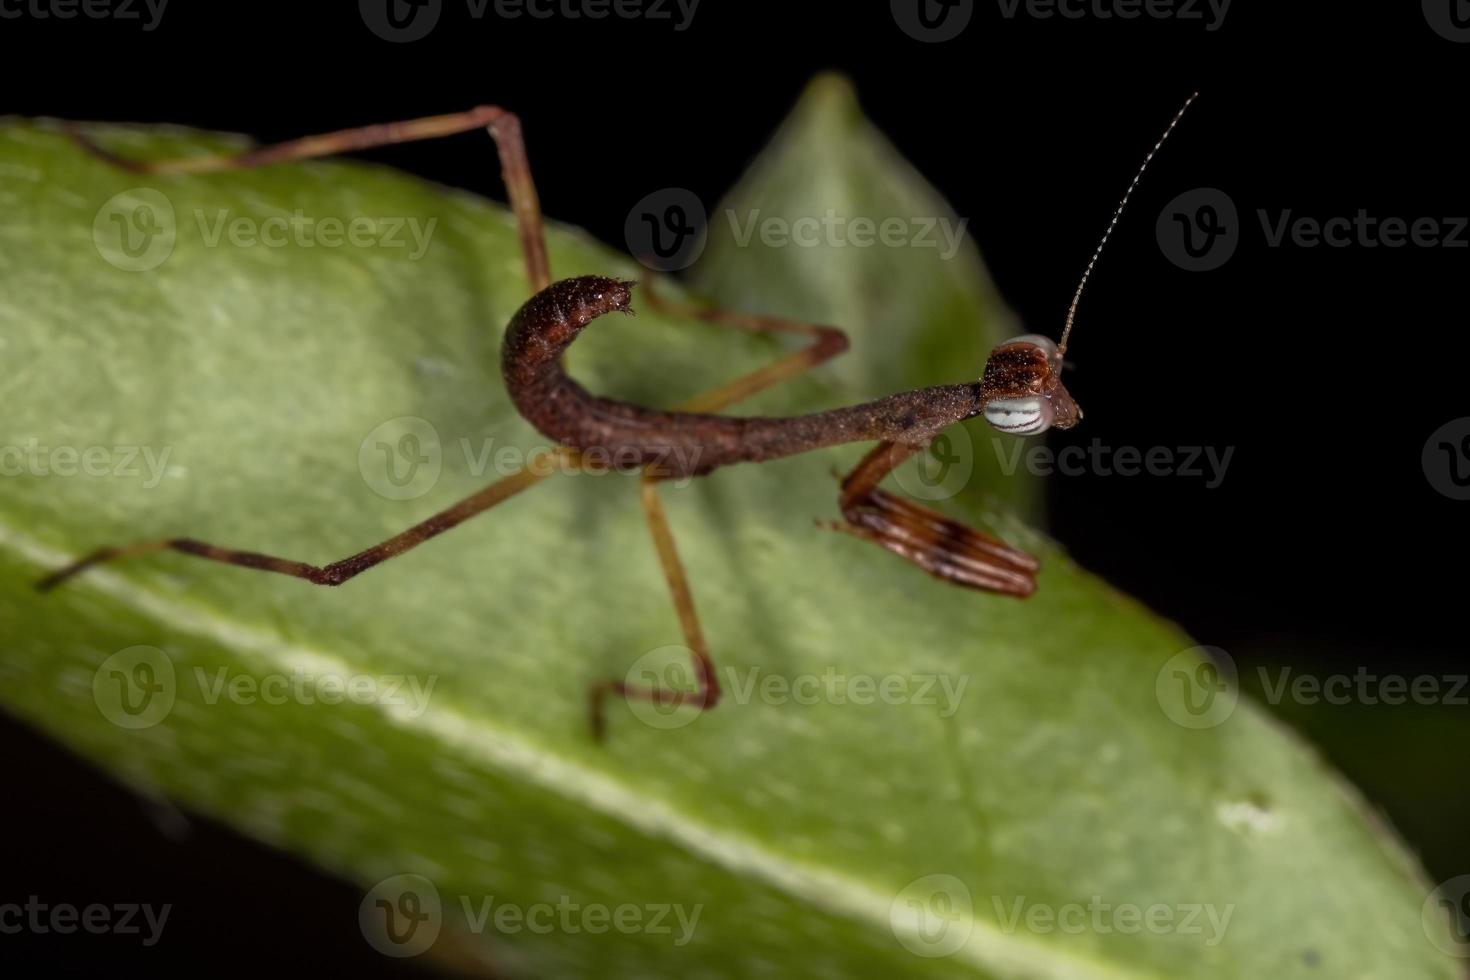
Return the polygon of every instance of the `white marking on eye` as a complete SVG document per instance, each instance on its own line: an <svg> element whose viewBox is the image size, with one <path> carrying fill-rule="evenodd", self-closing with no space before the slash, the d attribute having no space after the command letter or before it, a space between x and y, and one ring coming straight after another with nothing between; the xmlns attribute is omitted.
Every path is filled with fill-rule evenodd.
<svg viewBox="0 0 1470 980"><path fill-rule="evenodd" d="M1052 425L1054 413L1050 402L1042 396L996 399L986 405L983 413L987 422L998 430L1018 435L1030 435L1045 431Z"/></svg>

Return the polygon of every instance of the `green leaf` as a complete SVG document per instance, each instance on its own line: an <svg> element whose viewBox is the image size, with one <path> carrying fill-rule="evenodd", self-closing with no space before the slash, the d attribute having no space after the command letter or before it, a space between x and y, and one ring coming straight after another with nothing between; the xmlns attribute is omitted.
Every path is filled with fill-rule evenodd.
<svg viewBox="0 0 1470 980"><path fill-rule="evenodd" d="M500 328L526 296L512 225L503 208L363 164L324 162L195 177L135 178L88 158L47 125L0 127L0 352L6 364L0 491L0 703L147 793L159 791L370 888L366 935L402 873L425 876L439 898L446 946L464 936L503 973L555 976L1454 976L1446 923L1420 917L1430 890L1404 849L1312 755L1243 701L1215 728L1183 728L1184 692L1165 682L1198 666L1189 639L1085 573L968 488L938 506L997 528L1044 559L1039 594L1024 602L951 588L868 544L815 526L837 512L832 468L851 465L862 446L725 471L664 494L729 699L698 718L613 707L605 746L587 738L586 690L595 681L665 664L680 636L628 476L562 476L336 590L169 554L117 563L42 597L28 586L43 571L97 545L181 534L322 563L377 541L484 485L504 456L544 444L508 405L496 368ZM975 264L888 250L783 260L714 242L700 278L708 290L843 323L855 344L843 361L759 399L762 412L837 405L909 385L973 377L1006 318ZM569 355L571 370L594 389L666 405L770 360L780 344L647 314L597 324ZM822 80L739 193L738 208L820 171L854 215L935 199L859 117L844 87ZM361 217L435 223L422 257L385 241L271 245L209 235L223 215L246 229L301 212L296 224ZM554 228L549 239L555 273L636 275L636 266L571 229ZM115 130L99 134L119 152L161 157L219 148L221 138L174 131ZM394 487L382 444L441 464L437 478ZM864 297L853 298L847 261L864 270ZM338 685L373 697L327 704ZM470 921L491 900L489 927Z"/></svg>

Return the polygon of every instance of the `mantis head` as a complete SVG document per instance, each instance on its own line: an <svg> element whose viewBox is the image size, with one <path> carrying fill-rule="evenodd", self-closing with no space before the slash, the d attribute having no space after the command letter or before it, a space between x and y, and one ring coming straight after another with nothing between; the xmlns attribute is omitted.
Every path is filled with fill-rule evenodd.
<svg viewBox="0 0 1470 980"><path fill-rule="evenodd" d="M981 381L984 403L982 412L987 422L999 431L1017 435L1036 435L1051 428L1070 429L1082 418L1082 412L1061 381L1062 355L1056 343L1043 335L1025 334L1008 340L997 346L988 358Z"/></svg>

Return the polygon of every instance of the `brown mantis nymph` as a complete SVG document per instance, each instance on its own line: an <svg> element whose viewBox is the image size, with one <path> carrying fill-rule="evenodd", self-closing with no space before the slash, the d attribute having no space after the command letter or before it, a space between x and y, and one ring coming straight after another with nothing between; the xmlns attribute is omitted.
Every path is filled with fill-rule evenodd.
<svg viewBox="0 0 1470 980"><path fill-rule="evenodd" d="M846 351L848 337L838 328L665 301L645 285L643 298L662 311L755 333L784 333L807 339L808 345L765 367L665 411L592 395L565 373L560 356L590 322L612 311L630 313L635 282L592 276L553 281L544 244L541 213L517 116L488 105L461 113L351 129L247 151L239 155L144 161L117 157L75 129L71 133L90 152L132 172L160 175L206 172L260 166L455 134L486 127L496 144L532 294L504 331L501 373L518 412L559 447L413 527L354 555L321 566L181 537L98 549L38 582L47 591L95 564L166 550L335 586L464 522L532 486L555 469L537 464L554 455L575 468L580 454L597 449L623 469L641 471L640 498L694 667L695 690L642 686L609 680L592 686L589 704L594 735L602 736L607 695L703 709L714 707L721 695L712 660L658 491L660 480L700 476L734 463L761 462L851 442L878 442L840 483L839 505L843 520L830 525L886 549L952 584L1018 597L1034 592L1039 564L1034 558L989 535L880 489L881 480L950 425L981 415L999 431L1027 435L1074 426L1083 415L1061 381L1063 359L1080 298L1104 246L1147 166L1195 97L1191 94L1149 152L1117 206L1072 296L1060 342L1029 334L1006 341L992 350L979 380L908 391L849 407L790 417L740 417L714 414Z"/></svg>

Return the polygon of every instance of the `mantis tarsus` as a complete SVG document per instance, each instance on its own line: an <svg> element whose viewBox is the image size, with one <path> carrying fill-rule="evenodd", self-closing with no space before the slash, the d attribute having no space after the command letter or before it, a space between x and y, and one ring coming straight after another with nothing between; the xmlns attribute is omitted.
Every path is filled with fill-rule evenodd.
<svg viewBox="0 0 1470 980"><path fill-rule="evenodd" d="M487 128L496 145L533 296L513 316L502 343L502 372L511 398L523 417L557 444L562 463L575 467L580 453L596 449L616 460L618 468L641 471L640 499L694 666L695 690L678 690L607 680L591 687L589 707L594 736L604 734L604 701L609 695L705 709L718 703L720 690L692 596L658 492L661 479L701 476L728 464L769 460L856 441L878 443L840 483L839 504L843 520L828 526L875 543L951 584L1019 597L1033 593L1039 562L1004 542L879 488L883 478L949 426L980 414L999 431L1027 435L1074 426L1082 413L1060 380L1063 359L1080 298L1101 251L1148 164L1197 94L1179 109L1130 182L1077 285L1059 343L1031 333L1008 340L991 351L980 380L919 389L844 408L791 417L733 417L716 413L846 351L848 337L838 328L665 301L647 284L642 296L661 311L756 333L785 333L807 340L807 345L763 368L665 411L591 395L564 372L560 355L590 322L611 311L630 313L634 282L593 276L553 281L544 242L541 213L517 116L498 107L484 106L460 113L345 130L247 151L238 155L143 161L118 157L73 128L72 136L90 152L128 171L157 175L199 173L262 166ZM98 549L38 582L47 591L92 566L118 558L168 550L335 586L464 522L532 486L554 470L537 456L520 469L407 530L358 553L322 566L179 537Z"/></svg>

